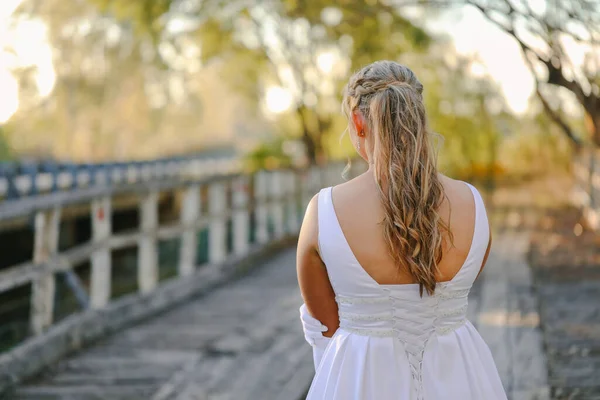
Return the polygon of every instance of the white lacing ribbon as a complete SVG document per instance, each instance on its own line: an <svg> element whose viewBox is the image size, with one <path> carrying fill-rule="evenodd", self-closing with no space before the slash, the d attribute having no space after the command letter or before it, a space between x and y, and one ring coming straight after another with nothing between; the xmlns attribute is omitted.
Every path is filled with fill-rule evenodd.
<svg viewBox="0 0 600 400"><path fill-rule="evenodd" d="M394 318L392 313L388 312L376 314L361 314L339 311L338 315L340 319L344 319L354 321L390 321Z"/></svg>
<svg viewBox="0 0 600 400"><path fill-rule="evenodd" d="M360 297L346 296L338 295L335 300L340 304L380 304L385 303L390 301L389 297Z"/></svg>

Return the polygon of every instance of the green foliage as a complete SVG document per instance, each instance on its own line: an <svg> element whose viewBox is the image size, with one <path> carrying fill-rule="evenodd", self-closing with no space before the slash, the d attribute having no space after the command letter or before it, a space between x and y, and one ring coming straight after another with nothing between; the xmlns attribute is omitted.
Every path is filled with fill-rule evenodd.
<svg viewBox="0 0 600 400"><path fill-rule="evenodd" d="M167 2L156 2L153 9L145 9L140 2L128 2L89 0L74 3L57 0L24 0L18 15L19 20L41 20L48 26L48 40L53 50L53 66L57 77L52 94L46 98L40 98L35 80L37 70L29 66L13 71L20 84L19 109L9 122L15 133L8 136L13 149L20 154L51 156L80 161L132 158L139 159L200 150L211 139L206 135L198 135L195 129L209 131L215 127L211 120L224 118L218 113L213 113L210 120L203 117L201 97L218 100L220 95L214 87L203 82L204 77L211 73L199 74L199 52L185 43L186 37L169 38L164 26L168 20L159 21L157 16L168 10ZM156 24L146 27L147 22L156 19Z"/></svg>
<svg viewBox="0 0 600 400"><path fill-rule="evenodd" d="M339 103L339 95L349 71L378 59L396 59L405 52L425 50L432 40L427 33L402 16L397 9L381 2L366 3L356 0L348 0L334 5L329 1L310 1L281 0L270 2L268 7L259 3L253 4L243 0L207 0L191 6L171 0L145 0L134 4L128 0L91 0L96 4L113 15L120 21L126 21L137 27L136 32L151 33L153 38L160 38L161 42L174 42L186 37L200 49L202 63L207 64L218 60L223 69L223 79L232 83L234 88L258 99L266 86L277 84L287 89L294 95L293 104L298 126L296 134L301 137L307 147L310 159L314 162L317 156L325 151L323 140L332 124L332 104ZM338 65L347 64L342 71L328 72L316 67L319 55L326 51L333 51L339 58ZM189 29L176 33L166 29L174 17L191 21Z"/></svg>
<svg viewBox="0 0 600 400"><path fill-rule="evenodd" d="M6 132L4 127L0 124L0 161L7 161L12 159L13 157L13 153L6 136Z"/></svg>
<svg viewBox="0 0 600 400"><path fill-rule="evenodd" d="M327 35L336 41L352 39L351 53L352 69L357 69L376 60L383 59L397 59L403 52L419 50L426 50L433 40L426 31L415 25L403 16L399 10L382 2L371 2L367 4L363 1L356 1L350 0L334 4L330 1L320 0L307 2L292 0L284 0L286 15L290 18L305 18L312 24L316 26L324 26L327 31ZM335 21L336 17L330 18L337 23L327 23L327 13L339 16L339 21Z"/></svg>
<svg viewBox="0 0 600 400"><path fill-rule="evenodd" d="M137 33L150 36L156 44L158 40L165 26L162 17L170 10L173 0L144 0L126 1L104 0L88 0L97 6L102 12L114 16L116 19L126 21L133 26Z"/></svg>
<svg viewBox="0 0 600 400"><path fill-rule="evenodd" d="M285 140L281 138L278 138L270 142L265 142L246 155L245 160L246 169L250 171L256 171L262 169L268 170L280 168L292 167L292 157L284 151L284 146Z"/></svg>
<svg viewBox="0 0 600 400"><path fill-rule="evenodd" d="M506 138L500 151L499 158L504 166L505 170L518 177L527 177L545 175L559 175L571 169L571 162L573 154L573 148L567 138L560 132L560 128L550 121L547 115L540 110L532 115L523 116L515 128L516 133Z"/></svg>
<svg viewBox="0 0 600 400"><path fill-rule="evenodd" d="M227 26L223 24L217 19L213 17L210 17L200 25L195 32L195 38L201 46L201 60L205 63L215 58L223 55L235 49L235 44L232 39L233 33Z"/></svg>

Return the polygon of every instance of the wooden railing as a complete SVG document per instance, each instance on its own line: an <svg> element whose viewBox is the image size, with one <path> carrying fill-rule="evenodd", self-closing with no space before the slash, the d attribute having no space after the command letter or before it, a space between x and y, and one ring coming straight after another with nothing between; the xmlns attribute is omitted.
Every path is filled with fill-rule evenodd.
<svg viewBox="0 0 600 400"><path fill-rule="evenodd" d="M111 253L121 249L137 247L137 287L140 295L149 295L159 286L157 252L157 241L179 238L179 256L176 279L185 279L202 267L194 263L198 258L197 233L204 229L208 229L208 265L218 265L231 256L243 257L250 249L298 232L304 209L309 200L320 188L340 182L344 163L333 163L326 166L299 170L262 171L252 175L235 174L187 181L163 181L124 187L70 193L60 197L52 196L40 197L38 202L20 207L0 205L0 222L15 218L34 217L35 241L33 256L29 262L0 270L0 294L30 284L30 332L33 337L43 335L54 323L57 274L72 273L81 309L101 310L111 303L112 270ZM89 204L92 232L90 241L62 251L58 250L62 212L67 206ZM111 205L116 197L135 194L139 200L139 228L132 231L115 233L111 229ZM173 223L159 225L159 194L174 191L179 193L179 220ZM88 285L83 285L73 272L74 267L88 261L91 269Z"/></svg>
<svg viewBox="0 0 600 400"><path fill-rule="evenodd" d="M297 235L304 210L310 199L321 188L341 182L345 163L332 163L326 166L297 170L261 171L252 175L237 174L182 181L163 181L131 185L40 196L33 203L15 204L0 204L0 222L26 217L34 217L35 243L31 261L0 270L0 296L18 288L30 286L30 336L11 350L0 355L0 395L22 379L37 373L69 352L140 319L145 318L229 278L243 262L259 255ZM59 252L61 217L66 207L89 204L91 224L91 238L88 242ZM117 272L112 264L112 252L133 247L137 248L137 291L114 299L111 288L116 282L112 275ZM139 228L132 231L113 232L111 221L111 205L118 196L136 196L139 200ZM55 306L57 298L57 277L70 273L71 289L79 301L80 311L55 323ZM165 280L159 280L158 241L179 238L178 262L176 276ZM178 221L159 224L159 201L161 194L177 192L179 208ZM209 261L202 265L196 265L199 258L198 233L208 231L207 253L201 256ZM86 262L90 265L89 282L83 284L76 274L76 266ZM349 177L357 174L363 166L355 163L348 173Z"/></svg>
<svg viewBox="0 0 600 400"><path fill-rule="evenodd" d="M585 149L579 154L574 164L574 178L575 182L574 195L574 201L577 206L581 207L585 218L591 228L600 231L600 150L596 149Z"/></svg>
<svg viewBox="0 0 600 400"><path fill-rule="evenodd" d="M126 185L135 183L183 177L204 177L218 174L239 172L241 163L235 151L228 149L219 149L183 157L172 157L154 160L125 162L78 164L49 161L43 162L0 162L0 198L10 201L29 196L35 196L46 193L80 189L88 187L108 185Z"/></svg>

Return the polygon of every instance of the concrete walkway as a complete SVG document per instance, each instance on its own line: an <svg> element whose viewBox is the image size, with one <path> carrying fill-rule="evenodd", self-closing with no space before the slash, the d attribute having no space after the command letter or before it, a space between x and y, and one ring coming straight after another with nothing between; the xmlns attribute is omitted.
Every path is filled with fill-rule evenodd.
<svg viewBox="0 0 600 400"><path fill-rule="evenodd" d="M531 271L525 260L529 242L527 234L510 232L494 237L493 251L470 299L470 318L481 334L492 352L508 396L509 400L544 400L549 398L547 366L546 358L543 352L542 337L539 327L539 319L537 303L532 286Z"/></svg>
<svg viewBox="0 0 600 400"><path fill-rule="evenodd" d="M62 399L79 400L99 399L124 400L146 399L211 400L300 400L309 385L313 371L310 349L303 339L298 318L298 307L301 301L296 282L294 250L290 249L278 255L252 274L146 322L129 329L60 363L37 379L19 387L11 399L30 400ZM546 367L541 345L536 304L532 293L530 273L524 257L527 240L525 236L511 233L496 237L489 264L473 289L470 299L470 318L489 344L511 400L547 399Z"/></svg>

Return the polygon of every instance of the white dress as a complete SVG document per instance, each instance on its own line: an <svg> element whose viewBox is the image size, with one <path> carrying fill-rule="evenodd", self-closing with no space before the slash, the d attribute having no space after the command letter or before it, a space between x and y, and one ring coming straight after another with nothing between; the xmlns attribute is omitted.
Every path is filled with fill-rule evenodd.
<svg viewBox="0 0 600 400"><path fill-rule="evenodd" d="M476 211L474 236L469 253L461 269L451 281L438 284L434 296L420 295L418 284L392 285L381 285L374 281L360 265L351 250L340 227L332 203L331 188L322 189L318 197L319 248L338 302L340 326L331 339L322 337L320 331L327 329L307 313L304 304L300 310L307 340L313 346L316 372L306 400L507 400L490 350L474 327L466 318L468 293L479 272L489 241L489 230L487 217L481 196L475 188L468 184L474 194Z"/></svg>

